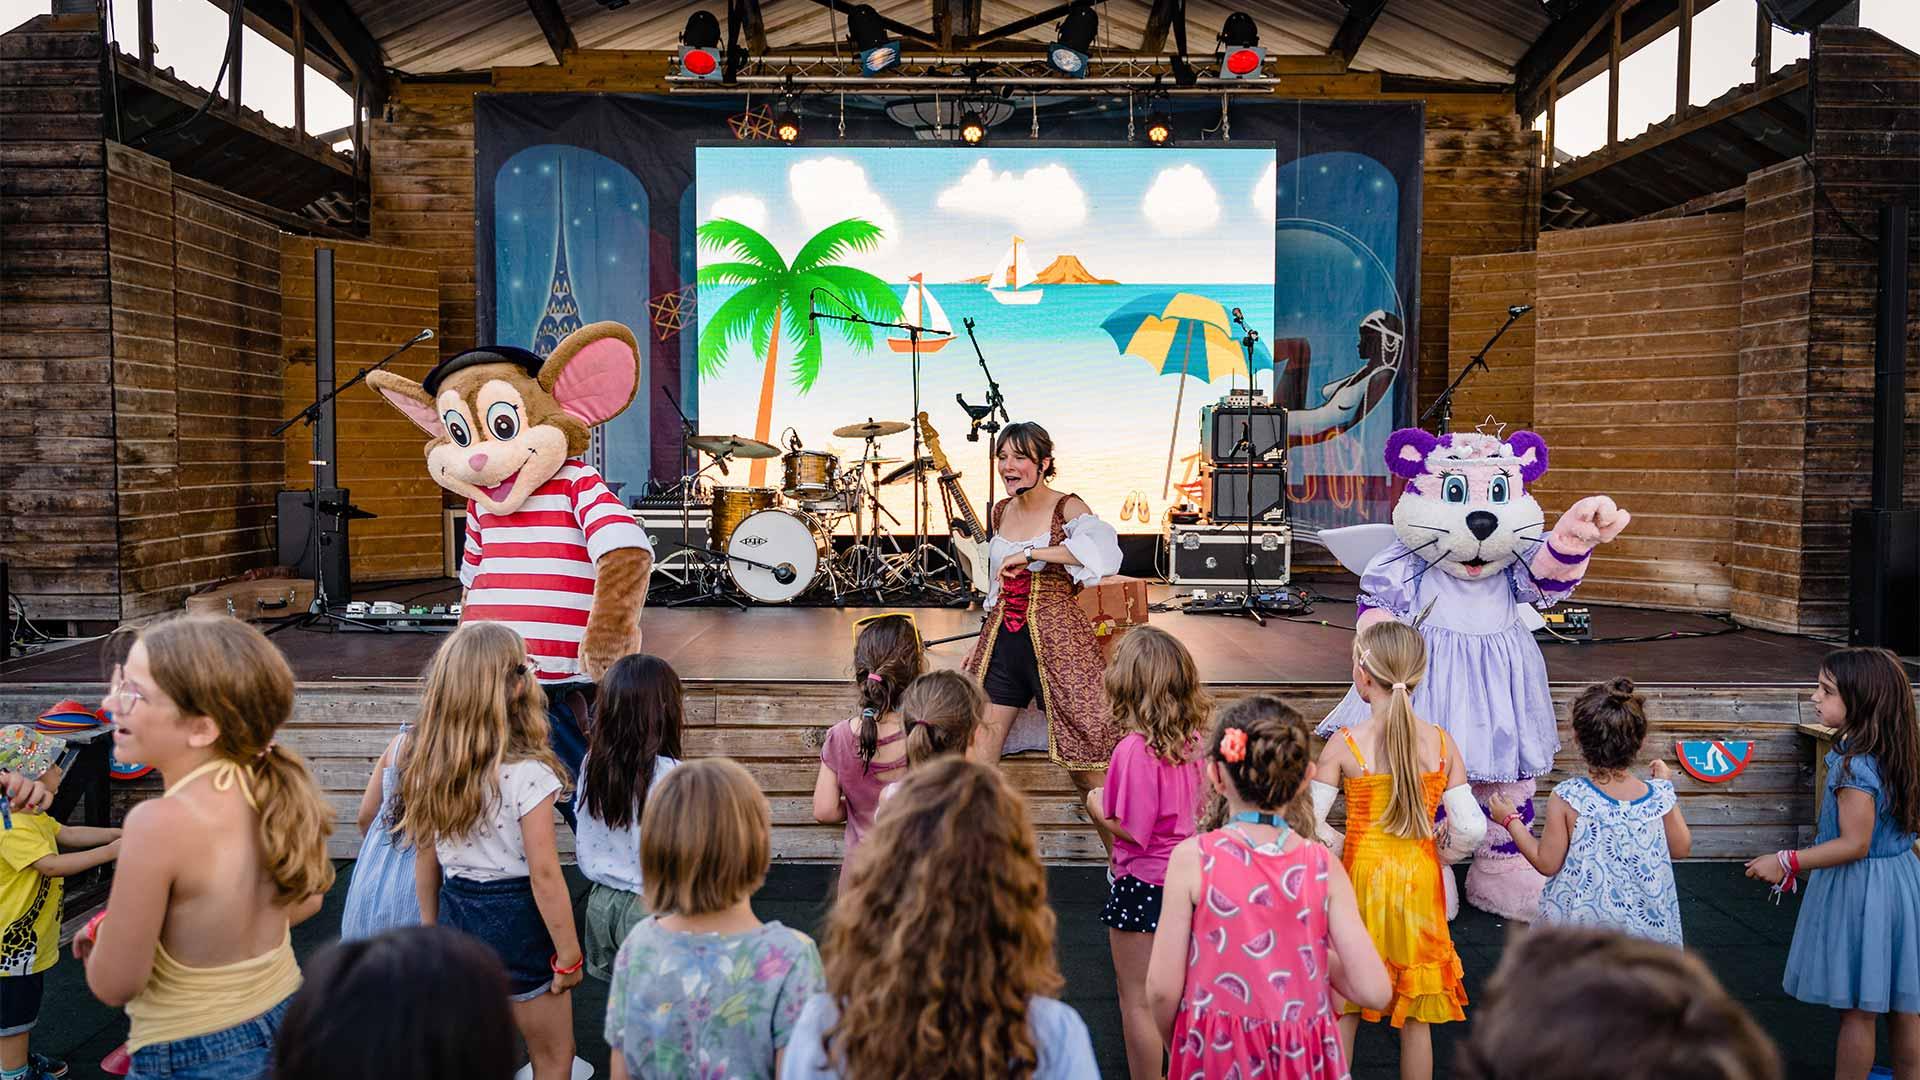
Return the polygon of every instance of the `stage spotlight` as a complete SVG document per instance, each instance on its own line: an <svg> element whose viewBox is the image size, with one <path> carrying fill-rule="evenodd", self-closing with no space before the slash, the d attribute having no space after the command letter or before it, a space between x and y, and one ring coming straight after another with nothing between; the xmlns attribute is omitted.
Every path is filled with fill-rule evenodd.
<svg viewBox="0 0 1920 1080"><path fill-rule="evenodd" d="M786 143L795 143L801 137L801 120L793 102L789 99L783 102L774 115L774 133L779 140Z"/></svg>
<svg viewBox="0 0 1920 1080"><path fill-rule="evenodd" d="M1088 65L1088 50L1098 34L1098 16L1093 10L1090 3L1075 3L1058 28L1057 42L1047 49L1048 66L1061 74L1073 77L1086 77Z"/></svg>
<svg viewBox="0 0 1920 1080"><path fill-rule="evenodd" d="M724 76L720 39L720 27L715 15L703 10L698 10L689 16L682 35L678 62L680 72L684 75L710 81L720 81Z"/></svg>
<svg viewBox="0 0 1920 1080"><path fill-rule="evenodd" d="M978 145L985 140L987 133L987 125L981 113L976 109L970 107L961 114L959 126L960 138L969 145Z"/></svg>
<svg viewBox="0 0 1920 1080"><path fill-rule="evenodd" d="M1173 136L1173 130L1170 115L1164 106L1156 105L1149 113L1146 119L1144 130L1148 143L1158 146L1171 144Z"/></svg>
<svg viewBox="0 0 1920 1080"><path fill-rule="evenodd" d="M1218 76L1223 79L1241 79L1258 77L1262 72L1266 51L1258 46L1258 31L1253 19L1242 11L1228 15L1218 37L1219 49L1217 55L1219 62Z"/></svg>
<svg viewBox="0 0 1920 1080"><path fill-rule="evenodd" d="M897 66L901 55L900 44L889 39L884 23L872 5L864 4L854 7L848 14L849 38L854 49L859 53L862 73L869 77L879 75Z"/></svg>

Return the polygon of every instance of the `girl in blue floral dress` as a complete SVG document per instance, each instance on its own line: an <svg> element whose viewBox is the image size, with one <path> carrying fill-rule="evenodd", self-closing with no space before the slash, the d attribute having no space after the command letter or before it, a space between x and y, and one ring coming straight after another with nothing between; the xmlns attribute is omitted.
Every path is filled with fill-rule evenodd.
<svg viewBox="0 0 1920 1080"><path fill-rule="evenodd" d="M1669 768L1656 758L1647 781L1631 774L1647 731L1644 699L1624 677L1585 689L1570 706L1572 725L1589 775L1561 782L1552 790L1542 836L1537 841L1510 801L1500 795L1491 800L1490 812L1537 871L1549 877L1541 896L1539 922L1604 927L1677 946L1683 945L1680 911L1671 861L1688 855L1692 838L1679 808Z"/></svg>
<svg viewBox="0 0 1920 1080"><path fill-rule="evenodd" d="M1920 1076L1920 857L1914 850L1920 831L1920 727L1912 686L1899 658L1884 648L1844 648L1826 655L1811 702L1821 723L1841 732L1826 760L1826 776L1814 846L1762 855L1747 864L1747 875L1772 883L1777 891L1794 891L1803 877L1806 887L1783 979L1784 990L1800 1000L1841 1010L1835 1076L1864 1078L1873 1065L1878 1017L1886 1016L1896 1076Z"/></svg>

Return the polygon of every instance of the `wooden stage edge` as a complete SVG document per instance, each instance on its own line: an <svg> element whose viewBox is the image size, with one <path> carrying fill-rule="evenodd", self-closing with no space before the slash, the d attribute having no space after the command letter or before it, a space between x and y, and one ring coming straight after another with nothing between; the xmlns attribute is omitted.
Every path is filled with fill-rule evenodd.
<svg viewBox="0 0 1920 1080"><path fill-rule="evenodd" d="M1551 785L1583 769L1565 718L1567 703L1588 683L1617 673L1634 677L1647 695L1652 726L1642 754L1674 761L1676 740L1735 739L1754 742L1752 762L1728 784L1703 784L1676 768L1675 782L1695 838L1695 859L1742 859L1809 839L1814 821L1815 741L1798 727L1814 721L1807 689L1826 645L1805 639L1743 631L1718 637L1546 649L1554 699L1562 717L1562 747L1552 774L1540 780L1541 809ZM845 663L854 609L785 609L735 613L710 610L648 611L646 648L665 656L682 672L687 686L685 747L690 757L728 755L744 763L769 796L775 825L774 858L784 862L827 862L840 858L842 829L812 821L811 798L824 731L853 711ZM439 639L433 636L323 635L292 631L278 636L299 677L295 716L281 741L307 758L337 813L331 853L350 859L360 843L354 816L370 771L388 740L417 708L417 674ZM1316 721L1344 695L1351 635L1341 627L1271 621L1263 629L1235 621L1156 613L1153 621L1186 641L1221 704L1255 692L1277 693ZM1028 793L1044 858L1057 863L1101 862L1102 850L1066 775L1037 751L1008 756L1006 772ZM27 722L60 698L97 699L101 691L96 663L84 647L31 664L15 661L0 669L0 722ZM1601 622L1618 636L1721 626L1698 616L1607 608ZM977 626L975 613L921 609L915 614L929 639ZM158 777L115 786L116 810L158 792ZM929 650L936 666L956 666L966 658L966 641ZM1321 609L1329 623L1351 614L1330 604Z"/></svg>

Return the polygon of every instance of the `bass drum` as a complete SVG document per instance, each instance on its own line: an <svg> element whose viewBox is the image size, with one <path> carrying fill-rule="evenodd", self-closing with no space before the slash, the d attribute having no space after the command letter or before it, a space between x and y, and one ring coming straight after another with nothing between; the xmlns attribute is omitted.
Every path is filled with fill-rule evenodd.
<svg viewBox="0 0 1920 1080"><path fill-rule="evenodd" d="M744 594L763 603L785 603L797 598L814 584L830 553L830 536L812 515L783 509L766 509L749 515L736 526L726 544L729 574Z"/></svg>

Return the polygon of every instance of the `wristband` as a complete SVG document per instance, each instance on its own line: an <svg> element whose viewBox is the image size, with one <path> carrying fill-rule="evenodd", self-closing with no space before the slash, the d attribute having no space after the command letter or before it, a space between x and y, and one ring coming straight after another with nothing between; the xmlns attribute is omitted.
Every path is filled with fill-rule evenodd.
<svg viewBox="0 0 1920 1080"><path fill-rule="evenodd" d="M108 911L104 908L88 920L81 931L81 935L91 942L96 940L98 927L103 923Z"/></svg>
<svg viewBox="0 0 1920 1080"><path fill-rule="evenodd" d="M1510 814L1500 821L1500 824L1503 829L1509 829L1512 821L1522 818L1522 815L1517 811Z"/></svg>
<svg viewBox="0 0 1920 1080"><path fill-rule="evenodd" d="M584 963L584 954L570 967L562 967L557 964L557 953L550 957L550 967L553 973L560 975L569 975L580 971Z"/></svg>

